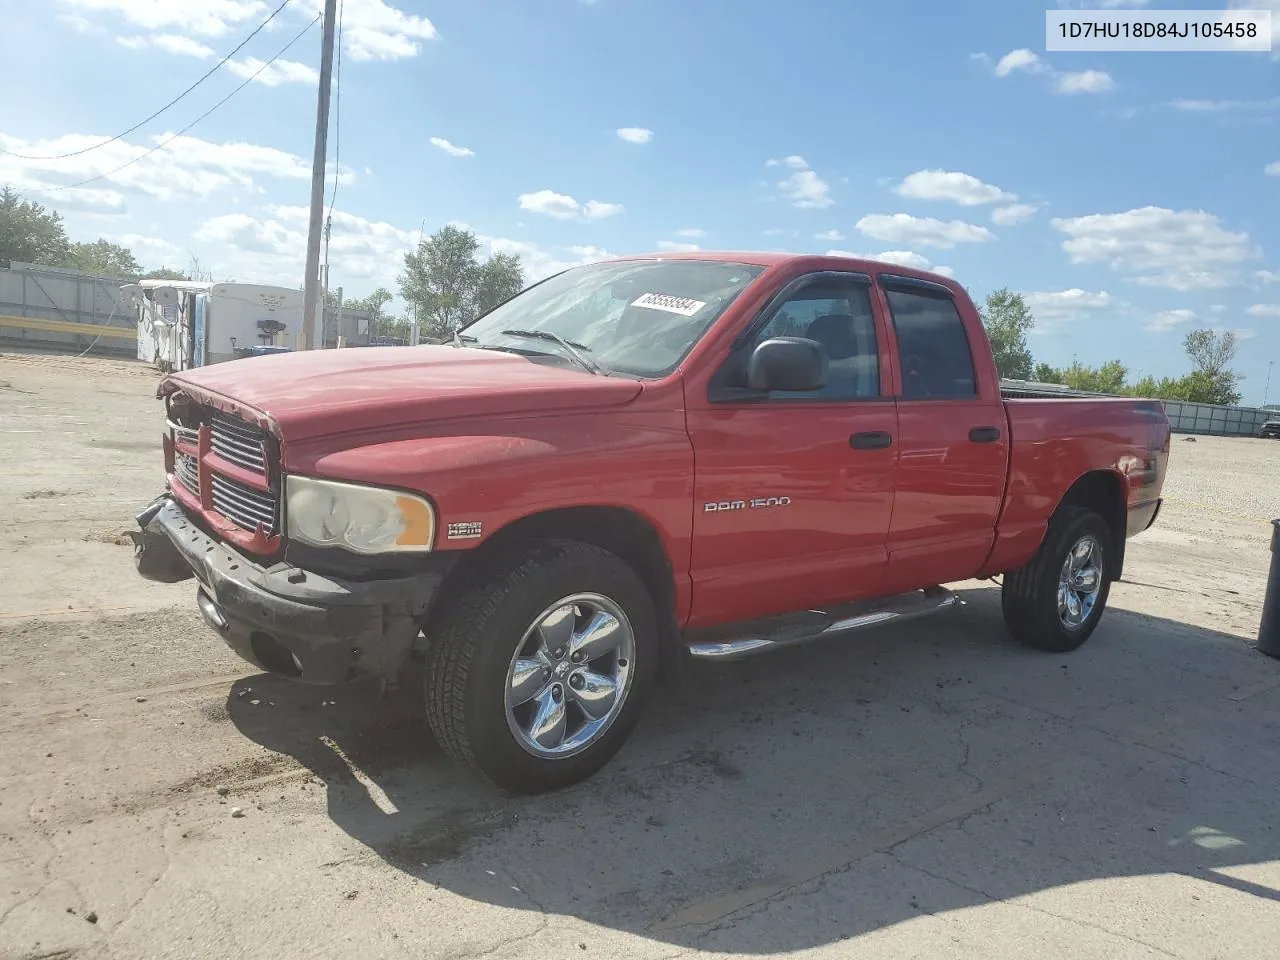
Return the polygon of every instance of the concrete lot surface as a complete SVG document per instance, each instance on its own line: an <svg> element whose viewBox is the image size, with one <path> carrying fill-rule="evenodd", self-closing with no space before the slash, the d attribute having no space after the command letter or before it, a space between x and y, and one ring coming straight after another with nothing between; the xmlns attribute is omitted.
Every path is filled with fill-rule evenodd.
<svg viewBox="0 0 1280 960"><path fill-rule="evenodd" d="M134 365L106 361L0 356L0 958L359 958L779 956L885 958L1272 958L1280 945L1280 663L1252 651L1269 559L1267 518L1280 515L1280 442L1175 438L1165 509L1156 528L1131 543L1127 572L1095 637L1075 655L1052 656L1021 649L1004 633L995 586L963 584L967 607L956 615L723 667L695 669L681 686L662 690L624 752L597 778L560 794L512 800L444 760L427 731L414 690L381 700L371 690L294 687L254 673L198 621L190 583L163 587L138 580L120 534L161 485L156 374Z"/></svg>

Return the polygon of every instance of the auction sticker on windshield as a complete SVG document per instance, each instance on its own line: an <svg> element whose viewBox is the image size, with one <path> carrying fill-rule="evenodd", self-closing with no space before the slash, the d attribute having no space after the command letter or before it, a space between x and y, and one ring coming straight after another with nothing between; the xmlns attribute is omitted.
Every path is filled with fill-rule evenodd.
<svg viewBox="0 0 1280 960"><path fill-rule="evenodd" d="M653 309L689 317L693 316L707 304L703 301L688 298L652 293L646 293L632 302L631 306Z"/></svg>

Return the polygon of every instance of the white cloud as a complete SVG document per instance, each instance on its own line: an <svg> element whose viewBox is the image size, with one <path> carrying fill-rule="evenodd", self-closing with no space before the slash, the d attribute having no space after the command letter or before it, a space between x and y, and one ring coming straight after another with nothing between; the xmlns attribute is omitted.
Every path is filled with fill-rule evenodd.
<svg viewBox="0 0 1280 960"><path fill-rule="evenodd" d="M131 233L126 233L110 238L130 249L138 260L145 266L174 266L186 262L189 253L166 239Z"/></svg>
<svg viewBox="0 0 1280 960"><path fill-rule="evenodd" d="M1109 90L1115 85L1111 76L1103 71L1092 69L1074 72L1058 72L1036 53L1027 48L1018 48L1004 55L995 65L993 73L998 77L1006 77L1015 72L1023 72L1048 75L1053 78L1056 92L1062 94L1101 93ZM982 54L973 57L985 63L989 63L989 58Z"/></svg>
<svg viewBox="0 0 1280 960"><path fill-rule="evenodd" d="M635 144L646 144L652 139L653 131L646 128L636 127L626 127L617 129L616 133L617 137L625 142Z"/></svg>
<svg viewBox="0 0 1280 960"><path fill-rule="evenodd" d="M270 9L263 0L200 0L199 4L188 0L63 0L67 5L91 13L104 13L113 15L134 26L149 30L175 27L197 35L220 36L232 28L265 15Z"/></svg>
<svg viewBox="0 0 1280 960"><path fill-rule="evenodd" d="M932 264L929 259L913 251L907 250L889 250L877 254L859 253L838 249L826 250L826 255L877 261L935 273L949 277L955 276L952 267Z"/></svg>
<svg viewBox="0 0 1280 960"><path fill-rule="evenodd" d="M984 227L957 220L944 221L933 218L923 218L901 213L891 215L875 214L862 217L855 226L864 235L883 241L949 249L961 243L980 243L994 239L994 235Z"/></svg>
<svg viewBox="0 0 1280 960"><path fill-rule="evenodd" d="M257 82L272 87L288 83L302 83L315 86L319 80L319 73L308 65L290 60L278 59L268 64L254 56L241 59L234 59L227 62L226 69L235 75L245 79L253 78Z"/></svg>
<svg viewBox="0 0 1280 960"><path fill-rule="evenodd" d="M596 262L603 260L609 259L613 256L609 251L603 248L589 245L577 245L568 247L569 251L589 262Z"/></svg>
<svg viewBox="0 0 1280 960"><path fill-rule="evenodd" d="M170 29L188 36L220 37L232 30L241 30L264 19L276 4L258 0L96 0L63 0L67 4L84 12L108 16L133 27L150 31ZM436 39L439 35L429 18L406 12L381 0L343 0L343 51L354 60L393 60L414 56L421 51L420 41ZM287 17L296 10L293 19L299 22L322 11L323 0L296 0L280 17Z"/></svg>
<svg viewBox="0 0 1280 960"><path fill-rule="evenodd" d="M1026 293L1024 298L1028 304L1038 311L1046 313L1075 313L1084 309L1098 309L1110 306L1113 298L1107 291L1090 292L1079 288L1071 288L1059 291L1038 291Z"/></svg>
<svg viewBox="0 0 1280 960"><path fill-rule="evenodd" d="M577 219L592 220L601 219L624 212L624 205L593 200L581 203L571 196L557 193L548 189L522 194L517 198L519 208L561 220Z"/></svg>
<svg viewBox="0 0 1280 960"><path fill-rule="evenodd" d="M1105 263L1115 270L1127 271L1137 283L1183 291L1225 287L1239 280L1239 265L1260 255L1247 233L1225 230L1217 217L1204 211L1177 211L1150 206L1117 213L1051 220L1052 227L1068 237L1061 245L1073 263Z"/></svg>
<svg viewBox="0 0 1280 960"><path fill-rule="evenodd" d="M420 41L436 40L439 35L431 21L423 16L407 13L381 0L343 0L343 45L345 52L357 61L383 60L396 60L417 55L421 49ZM315 13L322 9L322 0L307 0L307 4Z"/></svg>
<svg viewBox="0 0 1280 960"><path fill-rule="evenodd" d="M1041 334L1054 332L1060 326L1080 318L1089 312L1110 307L1114 301L1107 291L1089 292L1078 287L1057 291L1035 291L1024 293L1024 300L1036 319L1034 331Z"/></svg>
<svg viewBox="0 0 1280 960"><path fill-rule="evenodd" d="M694 239L700 238L706 236L706 231L700 228L683 228L675 231L674 234L676 236Z"/></svg>
<svg viewBox="0 0 1280 960"><path fill-rule="evenodd" d="M124 36L116 38L116 42L120 45L128 49L137 50L143 49L149 45L149 41L147 37L143 36Z"/></svg>
<svg viewBox="0 0 1280 960"><path fill-rule="evenodd" d="M1227 307L1221 304L1215 304L1210 306L1210 312L1216 314L1220 314L1226 311Z"/></svg>
<svg viewBox="0 0 1280 960"><path fill-rule="evenodd" d="M1208 112L1213 113L1266 111L1280 107L1280 97L1261 100L1220 100L1198 99L1177 99L1169 102L1168 107L1185 112Z"/></svg>
<svg viewBox="0 0 1280 960"><path fill-rule="evenodd" d="M659 240L656 245L658 249L669 252L696 252L702 248L696 243L665 240Z"/></svg>
<svg viewBox="0 0 1280 960"><path fill-rule="evenodd" d="M1026 48L1020 48L1007 53L996 63L995 74L1000 77L1004 77L1015 71L1024 70L1031 72L1043 72L1048 68L1039 56L1031 50Z"/></svg>
<svg viewBox="0 0 1280 960"><path fill-rule="evenodd" d="M1280 160L1269 163L1264 169L1265 173L1272 176L1280 176Z"/></svg>
<svg viewBox="0 0 1280 960"><path fill-rule="evenodd" d="M213 49L191 38L179 35L163 34L151 38L152 45L167 52L177 55L193 56L202 59L207 59L214 55Z"/></svg>
<svg viewBox="0 0 1280 960"><path fill-rule="evenodd" d="M1246 312L1251 316L1258 317L1280 317L1280 304L1254 304L1248 308Z"/></svg>
<svg viewBox="0 0 1280 960"><path fill-rule="evenodd" d="M781 160L768 160L766 166L785 166L794 172L776 184L785 196L795 207L803 209L824 209L832 205L834 201L829 196L830 185L811 170L802 156L790 155Z"/></svg>
<svg viewBox="0 0 1280 960"><path fill-rule="evenodd" d="M0 152L0 183L10 182L18 189L53 191L56 187L105 174L91 188L98 193L82 192L81 198L100 197L111 188L139 191L161 201L203 199L221 192L261 192L257 176L296 180L310 180L311 160L275 148L244 142L217 143L190 136L175 137L165 148L144 156L151 147L119 140L81 155L58 160L27 160ZM0 150L39 156L55 156L102 144L104 135L70 134L46 140L29 141L0 134ZM350 182L352 173L344 167L340 174L342 182ZM171 134L161 134L152 138L153 144L166 140ZM56 196L64 196L76 191L58 191Z"/></svg>
<svg viewBox="0 0 1280 960"><path fill-rule="evenodd" d="M894 190L899 195L915 199L926 200L949 201L964 206L972 206L1015 201L1017 196L966 173L940 170L920 170L907 176Z"/></svg>
<svg viewBox="0 0 1280 960"><path fill-rule="evenodd" d="M84 33L88 31L92 25L87 19L81 16L73 14L59 14L56 19L65 24L77 32Z"/></svg>
<svg viewBox="0 0 1280 960"><path fill-rule="evenodd" d="M1255 273L1255 278L1264 283L1280 283L1280 272L1265 270L1260 270Z"/></svg>
<svg viewBox="0 0 1280 960"><path fill-rule="evenodd" d="M1055 85L1056 92L1064 94L1091 93L1102 93L1111 90L1115 84L1112 77L1104 71L1091 69L1077 72L1067 72L1057 75Z"/></svg>
<svg viewBox="0 0 1280 960"><path fill-rule="evenodd" d="M431 137L429 141L431 145L454 157L462 158L475 156L474 151L468 148L456 145L444 138L440 137Z"/></svg>
<svg viewBox="0 0 1280 960"><path fill-rule="evenodd" d="M835 229L831 229L814 235L816 239L834 242L845 240L845 236Z"/></svg>
<svg viewBox="0 0 1280 960"><path fill-rule="evenodd" d="M1024 203L1016 203L996 208L992 211L991 218L993 223L1003 226L1013 226L1032 218L1039 208L1034 204Z"/></svg>
<svg viewBox="0 0 1280 960"><path fill-rule="evenodd" d="M586 219L591 220L602 219L622 213L626 210L622 204L590 200L583 205L583 214Z"/></svg>
<svg viewBox="0 0 1280 960"><path fill-rule="evenodd" d="M1189 323L1195 319L1196 315L1194 311L1186 308L1182 308L1163 311L1154 315L1144 328L1148 331L1160 333L1169 332L1182 325Z"/></svg>
<svg viewBox="0 0 1280 960"><path fill-rule="evenodd" d="M556 193L548 188L531 193L521 194L518 198L519 208L558 219L573 219L581 213L581 204L571 196Z"/></svg>

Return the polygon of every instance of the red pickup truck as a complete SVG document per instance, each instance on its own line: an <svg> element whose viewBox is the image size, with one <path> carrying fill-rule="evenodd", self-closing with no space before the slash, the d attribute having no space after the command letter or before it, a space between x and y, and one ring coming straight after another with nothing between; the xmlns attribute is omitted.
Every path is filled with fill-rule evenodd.
<svg viewBox="0 0 1280 960"><path fill-rule="evenodd" d="M572 269L534 285L434 346L329 350L236 360L165 378L167 492L139 515L138 571L168 583L195 576L202 617L241 657L274 674L327 685L371 674L394 681L412 656L424 661L427 718L443 749L511 791L559 788L594 773L623 745L656 679L694 658L726 660L956 606L944 583L1002 575L1004 618L1019 640L1046 651L1071 651L1090 637L1123 566L1126 540L1155 522L1169 453L1170 428L1160 403L1134 400L1004 400L982 322L965 290L951 279L878 262L816 256L699 253L625 258Z"/></svg>

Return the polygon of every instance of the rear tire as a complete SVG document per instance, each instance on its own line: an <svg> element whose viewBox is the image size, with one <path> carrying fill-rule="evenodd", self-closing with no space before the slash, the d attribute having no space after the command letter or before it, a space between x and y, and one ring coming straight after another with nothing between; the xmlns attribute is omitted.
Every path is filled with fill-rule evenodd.
<svg viewBox="0 0 1280 960"><path fill-rule="evenodd" d="M473 581L429 624L426 663L426 706L431 729L446 752L506 790L517 793L536 793L565 787L591 776L614 756L635 726L652 686L658 659L658 628L654 604L640 578L622 559L598 547L575 541L541 541L495 566L478 582Z"/></svg>
<svg viewBox="0 0 1280 960"><path fill-rule="evenodd" d="M1062 653L1077 649L1091 636L1105 609L1110 589L1109 566L1115 553L1111 531L1101 516L1089 509L1075 506L1061 506L1051 519L1046 538L1027 565L1005 574L1002 591L1002 604L1005 621L1015 638L1027 646L1047 652Z"/></svg>

